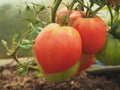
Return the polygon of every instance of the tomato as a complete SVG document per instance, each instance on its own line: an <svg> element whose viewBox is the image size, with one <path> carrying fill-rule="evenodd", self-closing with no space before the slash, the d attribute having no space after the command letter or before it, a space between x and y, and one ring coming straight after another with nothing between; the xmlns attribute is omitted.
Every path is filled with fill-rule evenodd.
<svg viewBox="0 0 120 90"><path fill-rule="evenodd" d="M77 73L78 74L82 71L89 68L93 63L94 63L95 59L94 55L92 55L82 54L79 60L80 60L79 70L78 68Z"/></svg>
<svg viewBox="0 0 120 90"><path fill-rule="evenodd" d="M38 64L40 71L41 75L45 77L45 78L51 82L55 83L63 81L69 78L75 74L76 73L79 66L79 60L75 65L70 68L69 69L62 72L53 73L47 74L45 73L39 64Z"/></svg>
<svg viewBox="0 0 120 90"><path fill-rule="evenodd" d="M114 5L120 3L120 0L106 0L107 3L111 5Z"/></svg>
<svg viewBox="0 0 120 90"><path fill-rule="evenodd" d="M75 29L79 31L82 41L83 53L88 54L92 54L96 53L101 49L103 48L106 38L106 30L107 32L106 27L106 25L102 19L97 16L92 17L94 18L81 18L81 17L76 19L73 23L72 25Z"/></svg>
<svg viewBox="0 0 120 90"><path fill-rule="evenodd" d="M107 39L103 49L102 49L94 56L96 56L96 60L97 59L104 63L104 64L111 65L120 65L120 39L116 38L112 35L108 34L107 37Z"/></svg>
<svg viewBox="0 0 120 90"><path fill-rule="evenodd" d="M62 25L65 21L67 18L67 16L69 12L67 8L63 8L59 10L56 15L57 17L57 23L61 24ZM69 18L68 24L71 24L76 18L81 17L82 17L82 15L79 11L75 10L72 10L72 11Z"/></svg>
<svg viewBox="0 0 120 90"><path fill-rule="evenodd" d="M62 72L69 69L77 63L82 51L82 47L81 38L78 31L77 30L73 28L68 26L64 26L62 27L57 24L53 23L45 27L43 31L40 32L35 41L34 50L35 54L39 64L42 68L45 73L48 74Z"/></svg>

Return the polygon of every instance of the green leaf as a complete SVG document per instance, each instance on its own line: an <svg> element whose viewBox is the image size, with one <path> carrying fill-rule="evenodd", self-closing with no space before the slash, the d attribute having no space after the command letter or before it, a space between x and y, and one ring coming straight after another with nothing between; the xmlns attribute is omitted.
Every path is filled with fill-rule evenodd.
<svg viewBox="0 0 120 90"><path fill-rule="evenodd" d="M27 61L22 62L17 65L17 73L20 75L25 74L26 75L28 73L30 61L29 61L25 60Z"/></svg>
<svg viewBox="0 0 120 90"><path fill-rule="evenodd" d="M25 19L24 20L34 24L38 24L39 22L40 21L35 18L27 18Z"/></svg>
<svg viewBox="0 0 120 90"><path fill-rule="evenodd" d="M6 47L7 46L7 42L5 40L1 40L2 44Z"/></svg>
<svg viewBox="0 0 120 90"><path fill-rule="evenodd" d="M24 49L29 49L29 48L33 47L33 42L31 40L23 39L22 41L18 43L19 46Z"/></svg>

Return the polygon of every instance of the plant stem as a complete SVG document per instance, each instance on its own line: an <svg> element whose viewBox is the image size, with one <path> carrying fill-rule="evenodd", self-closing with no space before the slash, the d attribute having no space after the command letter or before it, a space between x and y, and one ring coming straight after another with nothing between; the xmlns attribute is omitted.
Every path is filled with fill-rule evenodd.
<svg viewBox="0 0 120 90"><path fill-rule="evenodd" d="M74 5L76 2L76 0L72 0L69 6L68 7L68 13L65 24L63 25L67 25L69 20L70 15L72 11L72 9Z"/></svg>
<svg viewBox="0 0 120 90"><path fill-rule="evenodd" d="M81 5L82 6L86 8L87 10L86 14L86 18L88 15L87 13L89 12L92 12L92 9L89 7L85 5L84 4L81 0L78 0L78 1Z"/></svg>
<svg viewBox="0 0 120 90"><path fill-rule="evenodd" d="M90 17L94 17L94 16L98 11L102 9L104 5L101 5L101 6L94 10L90 15Z"/></svg>
<svg viewBox="0 0 120 90"><path fill-rule="evenodd" d="M113 16L112 11L109 4L107 4L108 9L110 14L111 20L111 29L112 31L113 23L113 18L114 20Z"/></svg>
<svg viewBox="0 0 120 90"><path fill-rule="evenodd" d="M29 65L29 68L37 70L39 70L38 66L35 66Z"/></svg>
<svg viewBox="0 0 120 90"><path fill-rule="evenodd" d="M20 48L18 45L17 47L12 55L14 59L17 63L20 63L17 57L17 52Z"/></svg>
<svg viewBox="0 0 120 90"><path fill-rule="evenodd" d="M63 0L55 0L52 7L51 8L51 20L53 24L55 22L56 12L58 8L62 1Z"/></svg>

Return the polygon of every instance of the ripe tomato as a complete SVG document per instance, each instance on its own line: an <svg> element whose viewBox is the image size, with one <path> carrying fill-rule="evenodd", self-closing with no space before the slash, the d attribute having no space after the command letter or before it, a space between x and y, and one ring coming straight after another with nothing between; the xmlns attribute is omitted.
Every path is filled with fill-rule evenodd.
<svg viewBox="0 0 120 90"><path fill-rule="evenodd" d="M88 54L94 54L98 52L104 45L106 38L106 33L107 29L106 31L106 26L103 20L100 18L96 16L92 17L94 18L78 18L73 22L72 26L79 31L82 41L83 53Z"/></svg>
<svg viewBox="0 0 120 90"><path fill-rule="evenodd" d="M82 51L82 47L81 38L78 31L77 30L73 28L68 26L64 26L62 27L57 24L53 23L45 27L43 31L40 32L35 41L34 50L36 57L38 61L38 62L42 68L45 73L48 74L53 73L62 72L70 68L77 63L78 60L80 56Z"/></svg>
<svg viewBox="0 0 120 90"><path fill-rule="evenodd" d="M45 78L51 82L54 82L55 83L63 81L69 78L75 74L79 66L79 60L75 65L66 70L62 72L53 73L49 74L44 73L44 72L40 65L38 65L40 70L41 75L45 77Z"/></svg>
<svg viewBox="0 0 120 90"><path fill-rule="evenodd" d="M104 64L111 65L120 65L120 39L117 38L112 35L109 34L108 33L106 42L103 48L94 56L96 56L96 60L97 59L104 63Z"/></svg>
<svg viewBox="0 0 120 90"><path fill-rule="evenodd" d="M69 12L67 8L63 8L59 10L56 15L57 17L57 23L61 24L62 25L66 19ZM81 17L82 17L81 13L80 12L76 10L72 10L72 11L69 18L68 24L71 24L76 18Z"/></svg>
<svg viewBox="0 0 120 90"><path fill-rule="evenodd" d="M80 60L80 62L79 69L78 69L76 74L78 74L82 71L89 68L93 63L94 63L95 59L94 55L92 55L82 54L79 60Z"/></svg>

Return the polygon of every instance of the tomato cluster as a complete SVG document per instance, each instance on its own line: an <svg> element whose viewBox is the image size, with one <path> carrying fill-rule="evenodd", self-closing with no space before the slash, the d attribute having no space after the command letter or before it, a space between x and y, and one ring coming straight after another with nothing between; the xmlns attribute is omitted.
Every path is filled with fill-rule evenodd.
<svg viewBox="0 0 120 90"><path fill-rule="evenodd" d="M68 25L69 25L75 28L79 33L81 37L82 41L82 53L79 60L80 61L80 65L78 70L77 73L79 73L83 70L88 68L92 63L93 65L93 63L95 59L94 54L95 54L103 48L106 41L106 37L107 29L105 22L100 18L101 17L95 16L91 18L88 17L84 18L86 14L86 13L82 11L72 10L72 11L68 20ZM66 9L61 9L57 14L57 23L59 20L60 24L63 23L64 19L65 18L61 18L66 15L67 17L68 13L68 10Z"/></svg>
<svg viewBox="0 0 120 90"><path fill-rule="evenodd" d="M41 72L50 80L55 82L63 80L69 77L70 77L76 73L78 74L82 71L88 68L93 63L95 59L94 54L98 52L101 48L103 48L106 38L106 26L104 22L100 17L96 16L95 16L91 18L84 18L85 12L75 11L77 10L72 10L72 11L69 17L68 22L69 26L60 26L65 20L64 16L66 16L68 15L68 11L67 9L63 9L57 12L57 23L52 23L46 26L39 34L36 39L34 47L35 54L39 64Z"/></svg>

